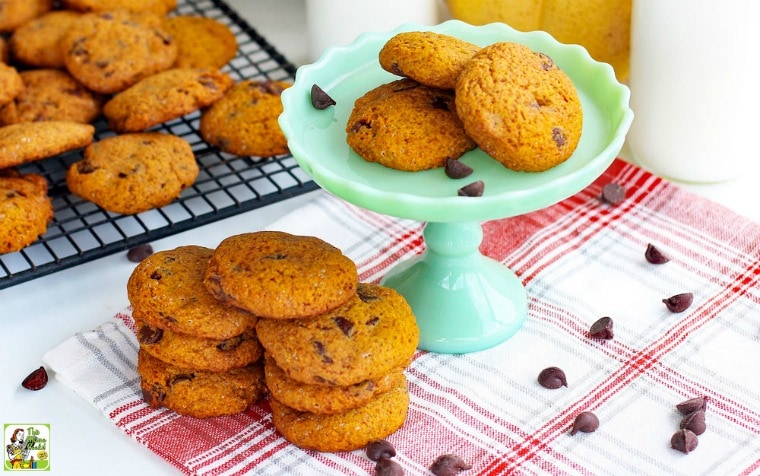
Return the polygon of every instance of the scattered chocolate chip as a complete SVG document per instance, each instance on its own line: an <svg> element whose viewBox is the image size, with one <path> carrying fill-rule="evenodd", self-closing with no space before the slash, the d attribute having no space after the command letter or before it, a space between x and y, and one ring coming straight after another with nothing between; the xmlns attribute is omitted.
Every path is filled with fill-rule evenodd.
<svg viewBox="0 0 760 476"><path fill-rule="evenodd" d="M147 403L152 407L160 407L166 396L166 393L163 388L160 384L153 384L150 391L143 389L142 394L143 400Z"/></svg>
<svg viewBox="0 0 760 476"><path fill-rule="evenodd" d="M684 429L690 430L696 435L701 435L706 431L705 414L703 410L699 409L691 413L683 418L680 423L679 428Z"/></svg>
<svg viewBox="0 0 760 476"><path fill-rule="evenodd" d="M373 461L378 461L382 458L391 458L396 455L396 451L393 445L386 440L378 439L380 440L375 440L369 443L366 448L366 453L368 458Z"/></svg>
<svg viewBox="0 0 760 476"><path fill-rule="evenodd" d="M681 293L662 300L662 301L671 312L678 313L684 312L693 302L693 293Z"/></svg>
<svg viewBox="0 0 760 476"><path fill-rule="evenodd" d="M153 247L149 244L142 244L134 247L128 250L127 255L127 259L131 262L138 263L142 261L149 256L153 254Z"/></svg>
<svg viewBox="0 0 760 476"><path fill-rule="evenodd" d="M312 104L315 108L319 110L323 110L331 106L336 105L335 100L331 97L320 87L316 84L313 84L311 88L311 98Z"/></svg>
<svg viewBox="0 0 760 476"><path fill-rule="evenodd" d="M599 421L595 414L588 412L580 412L576 417L573 424L570 434L574 435L578 432L585 432L583 433L594 432L599 426Z"/></svg>
<svg viewBox="0 0 760 476"><path fill-rule="evenodd" d="M22 382L23 387L29 390L35 391L40 390L46 386L48 382L48 375L45 368L41 366L29 374Z"/></svg>
<svg viewBox="0 0 760 476"><path fill-rule="evenodd" d="M372 326L374 326L378 324L380 320L381 319L377 316L374 316L365 322L365 325Z"/></svg>
<svg viewBox="0 0 760 476"><path fill-rule="evenodd" d="M261 259L281 260L285 259L288 256L284 253L280 252L265 256Z"/></svg>
<svg viewBox="0 0 760 476"><path fill-rule="evenodd" d="M647 246L645 253L645 257L648 262L652 264L663 264L671 260L666 256L658 249L653 245L650 242Z"/></svg>
<svg viewBox="0 0 760 476"><path fill-rule="evenodd" d="M473 171L473 169L467 165L456 159L451 158L447 158L446 163L445 161L444 171L447 177L454 179L460 179L469 176Z"/></svg>
<svg viewBox="0 0 760 476"><path fill-rule="evenodd" d="M549 367L542 370L539 374L537 379L541 386L548 389L556 389L562 386L567 387L566 375L565 375L564 371L557 367Z"/></svg>
<svg viewBox="0 0 760 476"><path fill-rule="evenodd" d="M154 344L158 342L162 339L163 335L163 330L159 328L153 328L147 325L143 325L139 330L138 335L138 339L140 343L149 345L150 344Z"/></svg>
<svg viewBox="0 0 760 476"><path fill-rule="evenodd" d="M616 205L623 202L626 197L626 189L622 186L618 184L614 183L608 183L603 187L602 192L601 199L605 202L614 205Z"/></svg>
<svg viewBox="0 0 760 476"><path fill-rule="evenodd" d="M682 429L675 432L671 438L671 447L686 454L694 450L698 444L698 437L690 430L686 429Z"/></svg>
<svg viewBox="0 0 760 476"><path fill-rule="evenodd" d="M404 472L403 468L396 462L388 458L381 458L376 462L375 469L375 476L403 476Z"/></svg>
<svg viewBox="0 0 760 476"><path fill-rule="evenodd" d="M589 331L589 337L593 338L604 339L608 340L614 338L613 326L613 322L612 318L608 317L602 317L592 324Z"/></svg>
<svg viewBox="0 0 760 476"><path fill-rule="evenodd" d="M677 410L684 415L687 415L695 411L699 410L706 411L706 398L699 396L701 397L695 397L682 402L676 405Z"/></svg>
<svg viewBox="0 0 760 476"><path fill-rule="evenodd" d="M479 197L483 195L484 189L484 185L483 181L475 181L463 187L458 190L458 195L468 197Z"/></svg>
<svg viewBox="0 0 760 476"><path fill-rule="evenodd" d="M432 473L437 476L455 476L461 471L472 469L472 465L467 463L459 456L452 454L445 454L440 456L433 462L429 468Z"/></svg>

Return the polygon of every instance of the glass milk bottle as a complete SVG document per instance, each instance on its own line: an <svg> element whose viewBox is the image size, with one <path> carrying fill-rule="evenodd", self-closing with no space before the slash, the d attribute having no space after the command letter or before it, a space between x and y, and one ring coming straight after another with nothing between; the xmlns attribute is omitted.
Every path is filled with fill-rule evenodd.
<svg viewBox="0 0 760 476"><path fill-rule="evenodd" d="M757 148L758 135L757 112L760 108L760 90L757 86L756 63L760 57L760 1L749 0L634 0L632 16L630 89L634 120L627 139L635 162L661 176L687 182L718 182L760 170Z"/></svg>

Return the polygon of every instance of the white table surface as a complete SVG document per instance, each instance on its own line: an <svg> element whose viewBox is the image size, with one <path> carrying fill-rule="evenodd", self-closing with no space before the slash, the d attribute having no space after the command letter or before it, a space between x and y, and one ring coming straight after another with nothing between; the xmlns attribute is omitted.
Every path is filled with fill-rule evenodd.
<svg viewBox="0 0 760 476"><path fill-rule="evenodd" d="M56 474L107 474L111 475L172 474L177 472L170 465L126 435L93 407L54 379L42 391L32 392L21 387L20 383L29 372L40 365L43 354L76 332L94 328L127 307L126 282L134 266L123 253L119 253L0 291L0 375L3 383L0 387L0 421L4 423L47 423L51 425L50 450L51 473ZM297 65L307 63L307 46L305 42L304 0L227 0L252 26L291 61ZM157 241L152 244L157 251L188 244L195 244L213 247L229 235L261 229L322 192L316 191ZM760 176L758 172L746 174L736 181L707 185L683 185L688 189L717 201L756 221L760 221L760 207L756 206L758 193L756 183Z"/></svg>

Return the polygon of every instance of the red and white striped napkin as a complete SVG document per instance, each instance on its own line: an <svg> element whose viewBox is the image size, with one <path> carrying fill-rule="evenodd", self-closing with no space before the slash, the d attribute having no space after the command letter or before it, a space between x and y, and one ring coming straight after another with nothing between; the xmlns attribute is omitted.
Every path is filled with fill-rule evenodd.
<svg viewBox="0 0 760 476"><path fill-rule="evenodd" d="M589 188L553 206L527 215L484 223L483 252L510 267L524 282L529 300L529 316L523 328L509 341L486 350L457 356L418 351L407 373L412 397L406 424L389 438L398 451L396 458L408 475L427 474L430 463L442 453L455 453L474 466L467 474L689 474L760 474L760 226L619 159ZM92 331L77 334L46 354L45 361L60 379L102 411L119 428L186 474L372 474L374 464L360 451L330 454L301 450L282 439L273 428L266 401L237 416L200 420L152 409L142 402L135 366L138 345L129 309ZM422 224L368 212L326 195L277 222L270 228L322 238L341 248L358 265L362 282L378 281L393 264L423 251ZM670 439L682 420L674 405L695 396L707 397L706 428L695 450L687 455L670 448ZM549 391L536 382L540 370L557 365L567 373L568 386ZM582 411L593 411L601 422L595 433L568 433L575 416ZM602 316L613 317L615 338L595 341L587 336L590 325ZM615 206L600 201L601 188L612 181L628 188L627 200ZM691 291L695 300L688 310L678 315L667 310L661 299ZM655 267L643 258L648 242L669 255L672 261Z"/></svg>

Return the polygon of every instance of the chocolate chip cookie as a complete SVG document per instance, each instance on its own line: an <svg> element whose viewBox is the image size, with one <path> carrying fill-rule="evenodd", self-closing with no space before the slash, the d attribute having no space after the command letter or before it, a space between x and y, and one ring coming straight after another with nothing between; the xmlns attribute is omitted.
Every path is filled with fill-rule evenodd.
<svg viewBox="0 0 760 476"><path fill-rule="evenodd" d="M65 65L69 72L79 81L91 90L103 94L112 94L122 91L142 79L169 68L173 65L177 55L177 44L164 28L164 19L160 16L144 12L139 13L122 10L115 10L97 13L87 13L78 18L61 39Z"/></svg>
<svg viewBox="0 0 760 476"><path fill-rule="evenodd" d="M37 240L39 236L45 233L54 213L52 204L48 194L48 183L42 175L32 174L21 175L13 169L0 170L0 226L0 254L18 251Z"/></svg>
<svg viewBox="0 0 760 476"><path fill-rule="evenodd" d="M279 126L278 119L283 110L280 93L291 85L278 81L262 81L246 80L237 84L225 94L225 96L202 113L199 130L204 140L225 152L237 155L266 157L288 153L287 141Z"/></svg>
<svg viewBox="0 0 760 476"><path fill-rule="evenodd" d="M108 137L85 148L83 160L73 163L67 171L66 182L71 192L110 211L125 214L133 214L167 205L179 196L183 190L192 185L200 171L191 147L184 139L173 135L155 132L145 132Z"/></svg>
<svg viewBox="0 0 760 476"><path fill-rule="evenodd" d="M221 68L231 60L237 53L237 41L235 36L228 26L213 18L188 15L179 15L166 18L166 30L174 39L178 46L178 54L173 67L181 68Z"/></svg>
<svg viewBox="0 0 760 476"><path fill-rule="evenodd" d="M448 159L456 159L476 146L474 141L466 134L462 122L458 116L452 91L432 88L423 85L411 79L401 79L375 88L356 100L346 126L347 143L360 157L369 162L375 162L390 168L410 172L442 167Z"/></svg>
<svg viewBox="0 0 760 476"><path fill-rule="evenodd" d="M192 336L148 325L141 310L133 308L133 315L137 329L137 336L141 349L153 356L163 361L180 367L206 370L216 372L225 372L235 368L244 367L260 360L263 356L263 350L258 340L254 330L248 330L237 336L226 339L211 339Z"/></svg>
<svg viewBox="0 0 760 476"><path fill-rule="evenodd" d="M138 264L130 275L127 285L127 294L133 308L143 310L142 315L146 323L152 326L171 330L175 332L213 339L228 339L254 328L258 319L250 313L224 304L214 298L206 289L203 282L208 262L213 253L213 249L195 245L187 245L164 251L159 251L147 257Z"/></svg>
<svg viewBox="0 0 760 476"><path fill-rule="evenodd" d="M4 168L22 164L30 161L39 160L84 147L92 143L94 135L94 127L88 124L84 124L68 121L44 121L40 122L19 123L0 127L0 168Z"/></svg>
<svg viewBox="0 0 760 476"><path fill-rule="evenodd" d="M55 10L46 13L22 25L14 31L10 39L10 44L15 60L30 66L42 68L65 68L64 53L61 47L61 40L69 29L82 14L67 10Z"/></svg>
<svg viewBox="0 0 760 476"><path fill-rule="evenodd" d="M571 156L578 144L582 133L583 114L581 105L574 83L547 55L532 50L524 45L508 42L500 42L482 48L463 68L456 85L456 109L468 135L473 138L480 148L508 168L517 171L540 172L560 164Z"/></svg>
<svg viewBox="0 0 760 476"><path fill-rule="evenodd" d="M219 100L235 81L230 76L214 68L174 68L153 75L140 81L136 84L116 95L104 105L103 112L111 129L120 133L144 131L149 128L208 106Z"/></svg>
<svg viewBox="0 0 760 476"><path fill-rule="evenodd" d="M204 281L207 288L217 299L246 310L257 316L280 320L315 316L339 307L354 297L358 281L356 265L337 248L316 237L294 235L277 231L261 231L235 235L224 239L217 247L209 263Z"/></svg>
<svg viewBox="0 0 760 476"><path fill-rule="evenodd" d="M411 78L422 84L435 88L448 89L454 89L459 74L464 66L480 48L476 45L448 35L427 31L401 32L386 42L379 53L379 61L382 68L394 74Z"/></svg>
<svg viewBox="0 0 760 476"><path fill-rule="evenodd" d="M349 302L339 308L319 316L305 319L282 320L262 319L257 323L257 334L261 343L289 378L308 384L345 386L381 377L396 369L407 366L411 360L419 341L419 330L411 309L404 298L393 289L372 284L360 283L356 293Z"/></svg>
<svg viewBox="0 0 760 476"><path fill-rule="evenodd" d="M213 372L179 367L159 360L141 349L138 353L137 370L141 378L141 388L144 400L153 408L166 407L179 414L201 418L238 414L265 397L266 393L263 376L262 363L257 363L223 372Z"/></svg>
<svg viewBox="0 0 760 476"><path fill-rule="evenodd" d="M54 69L33 69L20 72L20 76L25 86L24 91L0 109L0 124L6 125L24 122L47 121L69 121L83 123L91 123L100 116L103 99L101 95L91 92L64 70Z"/></svg>
<svg viewBox="0 0 760 476"><path fill-rule="evenodd" d="M393 388L404 384L405 380L403 369L397 369L375 379L367 380L348 386L333 386L305 384L289 378L270 355L265 355L265 374L266 384L272 397L294 410L319 414L328 414L343 413L347 411L367 404L372 398Z"/></svg>
<svg viewBox="0 0 760 476"><path fill-rule="evenodd" d="M172 11L177 5L177 0L61 0L61 4L65 9L74 10L82 12L90 12L118 10L120 9L137 12L150 12L159 16L163 16Z"/></svg>
<svg viewBox="0 0 760 476"><path fill-rule="evenodd" d="M402 426L406 418L410 399L405 381L403 384L373 398L367 404L344 413L325 415L297 411L290 408L273 398L269 399L272 412L272 423L285 439L302 448L325 452L350 451L363 448L372 441L385 438Z"/></svg>
<svg viewBox="0 0 760 476"><path fill-rule="evenodd" d="M0 106L7 104L20 94L24 91L24 85L20 75L15 67L0 62Z"/></svg>

